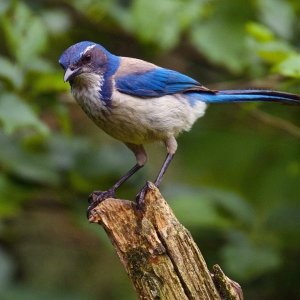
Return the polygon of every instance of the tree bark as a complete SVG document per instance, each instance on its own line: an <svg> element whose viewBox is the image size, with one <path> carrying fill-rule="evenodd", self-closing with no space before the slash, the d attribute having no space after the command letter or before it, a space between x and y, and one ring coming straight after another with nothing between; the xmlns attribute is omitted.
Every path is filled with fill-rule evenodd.
<svg viewBox="0 0 300 300"><path fill-rule="evenodd" d="M135 203L131 201L110 198L103 201L89 213L89 222L100 224L105 230L116 250L118 255L128 274L140 299L184 300L198 299L209 300L219 300L223 299L242 300L242 292L240 286L226 277L218 265L214 266L212 275L209 271L201 253L188 230L177 220L171 209L158 190L152 183L148 183L148 188L145 194L145 201L143 210L138 210Z"/></svg>

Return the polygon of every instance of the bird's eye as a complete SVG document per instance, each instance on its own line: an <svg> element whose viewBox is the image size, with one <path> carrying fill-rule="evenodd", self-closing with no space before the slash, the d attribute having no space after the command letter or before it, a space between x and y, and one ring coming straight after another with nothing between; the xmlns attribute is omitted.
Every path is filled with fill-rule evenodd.
<svg viewBox="0 0 300 300"><path fill-rule="evenodd" d="M91 55L89 54L87 54L82 57L82 61L85 63L87 63L91 61Z"/></svg>

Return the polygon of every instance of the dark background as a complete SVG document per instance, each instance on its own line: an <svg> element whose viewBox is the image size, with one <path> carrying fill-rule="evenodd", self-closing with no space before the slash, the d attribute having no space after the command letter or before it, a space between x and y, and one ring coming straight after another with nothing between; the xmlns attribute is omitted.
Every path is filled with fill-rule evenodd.
<svg viewBox="0 0 300 300"><path fill-rule="evenodd" d="M188 74L210 88L268 88L300 93L300 22L300 0L258 0L252 1L230 0L129 0L15 1L1 0L0 5L0 245L0 299L136 299L133 289L105 233L97 226L88 224L85 214L89 192L107 188L134 163L134 158L125 146L102 133L84 114L71 97L68 84L63 83L63 73L57 62L59 55L73 43L83 40L92 40L100 43L115 54L141 58ZM274 104L225 104L210 106L205 117L195 124L192 131L178 138L179 148L174 161L167 173L161 189L181 222L190 230L202 251L210 268L215 263L220 264L228 276L242 284L246 299L289 299L299 297L300 223L300 107ZM164 147L150 144L147 148L150 157L148 165L119 190L119 197L132 199L146 179L154 179L165 155Z"/></svg>

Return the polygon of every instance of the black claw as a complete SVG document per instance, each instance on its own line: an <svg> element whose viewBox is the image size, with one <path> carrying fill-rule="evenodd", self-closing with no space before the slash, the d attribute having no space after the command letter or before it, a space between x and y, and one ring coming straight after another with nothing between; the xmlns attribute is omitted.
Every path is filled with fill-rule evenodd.
<svg viewBox="0 0 300 300"><path fill-rule="evenodd" d="M146 192L149 188L149 182L147 181L145 185L136 196L136 202L138 211L139 210L143 210L145 202L145 196Z"/></svg>
<svg viewBox="0 0 300 300"><path fill-rule="evenodd" d="M89 204L87 211L87 217L89 217L91 210L95 208L97 205L103 201L108 198L114 198L115 196L115 191L111 189L107 191L96 191L90 194L88 198L88 202Z"/></svg>

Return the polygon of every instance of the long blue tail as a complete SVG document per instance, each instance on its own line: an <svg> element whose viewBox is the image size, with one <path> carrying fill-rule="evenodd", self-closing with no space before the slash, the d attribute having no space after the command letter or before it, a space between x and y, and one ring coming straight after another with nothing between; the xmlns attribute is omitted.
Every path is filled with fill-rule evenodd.
<svg viewBox="0 0 300 300"><path fill-rule="evenodd" d="M198 99L207 103L214 103L237 102L254 102L258 101L271 102L276 102L290 104L296 104L300 105L300 95L276 91L268 90L221 90L214 93L203 93L199 94Z"/></svg>

